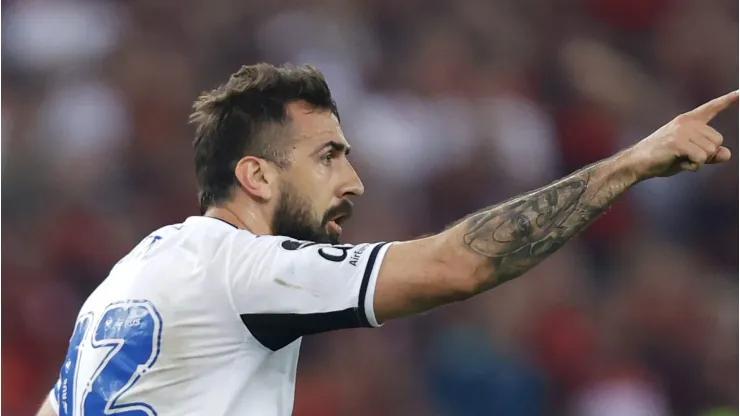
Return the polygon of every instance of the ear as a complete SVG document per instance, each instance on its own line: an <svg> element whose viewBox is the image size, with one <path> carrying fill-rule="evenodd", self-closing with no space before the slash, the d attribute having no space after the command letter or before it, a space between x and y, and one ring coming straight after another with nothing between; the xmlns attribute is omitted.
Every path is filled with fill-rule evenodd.
<svg viewBox="0 0 740 416"><path fill-rule="evenodd" d="M264 202L269 201L273 195L273 188L277 181L277 173L274 166L263 159L252 156L246 156L237 163L234 173L241 188L245 193L254 198Z"/></svg>

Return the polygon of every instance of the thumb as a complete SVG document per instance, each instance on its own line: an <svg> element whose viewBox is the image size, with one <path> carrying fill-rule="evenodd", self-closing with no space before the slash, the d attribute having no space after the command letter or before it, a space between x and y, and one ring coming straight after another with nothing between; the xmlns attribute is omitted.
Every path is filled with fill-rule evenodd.
<svg viewBox="0 0 740 416"><path fill-rule="evenodd" d="M710 164L714 164L726 162L730 160L732 155L730 150L722 145L713 157L706 162Z"/></svg>

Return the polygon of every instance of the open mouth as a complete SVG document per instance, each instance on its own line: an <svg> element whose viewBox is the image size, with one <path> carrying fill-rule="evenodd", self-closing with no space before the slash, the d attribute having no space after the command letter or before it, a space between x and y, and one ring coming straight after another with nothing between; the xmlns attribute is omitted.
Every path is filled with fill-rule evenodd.
<svg viewBox="0 0 740 416"><path fill-rule="evenodd" d="M330 218L329 221L332 222L336 223L336 224L341 226L349 217L348 215L344 214L340 214Z"/></svg>
<svg viewBox="0 0 740 416"><path fill-rule="evenodd" d="M338 235L342 233L342 225L350 216L350 215L343 213L330 217L327 223L327 228L332 232Z"/></svg>
<svg viewBox="0 0 740 416"><path fill-rule="evenodd" d="M351 217L353 209L352 203L346 200L331 210L330 211L327 219L327 223L328 227L338 234L341 233L343 223Z"/></svg>

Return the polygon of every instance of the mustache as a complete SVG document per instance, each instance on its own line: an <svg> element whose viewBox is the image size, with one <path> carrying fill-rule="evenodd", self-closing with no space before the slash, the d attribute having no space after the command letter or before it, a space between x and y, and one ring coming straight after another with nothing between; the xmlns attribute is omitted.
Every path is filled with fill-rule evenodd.
<svg viewBox="0 0 740 416"><path fill-rule="evenodd" d="M329 221L338 217L342 217L342 223L348 219L352 216L354 209L354 204L349 200L345 199L336 206L329 209L326 213L324 217L324 225Z"/></svg>

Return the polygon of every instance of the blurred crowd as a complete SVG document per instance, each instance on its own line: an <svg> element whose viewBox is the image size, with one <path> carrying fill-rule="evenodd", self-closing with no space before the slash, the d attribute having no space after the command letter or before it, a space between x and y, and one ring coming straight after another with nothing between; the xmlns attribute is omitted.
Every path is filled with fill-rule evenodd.
<svg viewBox="0 0 740 416"><path fill-rule="evenodd" d="M2 414L31 415L55 382L79 307L117 260L150 231L198 213L187 115L197 93L215 87L243 64L261 61L316 65L325 73L338 103L346 136L354 148L352 159L367 188L346 231L346 242L403 240L438 230L463 215L549 182L632 144L681 112L738 87L738 2L727 0L10 0L2 2ZM736 161L638 185L578 239L530 273L473 300L373 329L322 334L304 341L297 386L295 415L572 415L583 416L736 415L738 407L738 166ZM737 107L717 118L712 125L724 134L727 146L739 155Z"/></svg>

